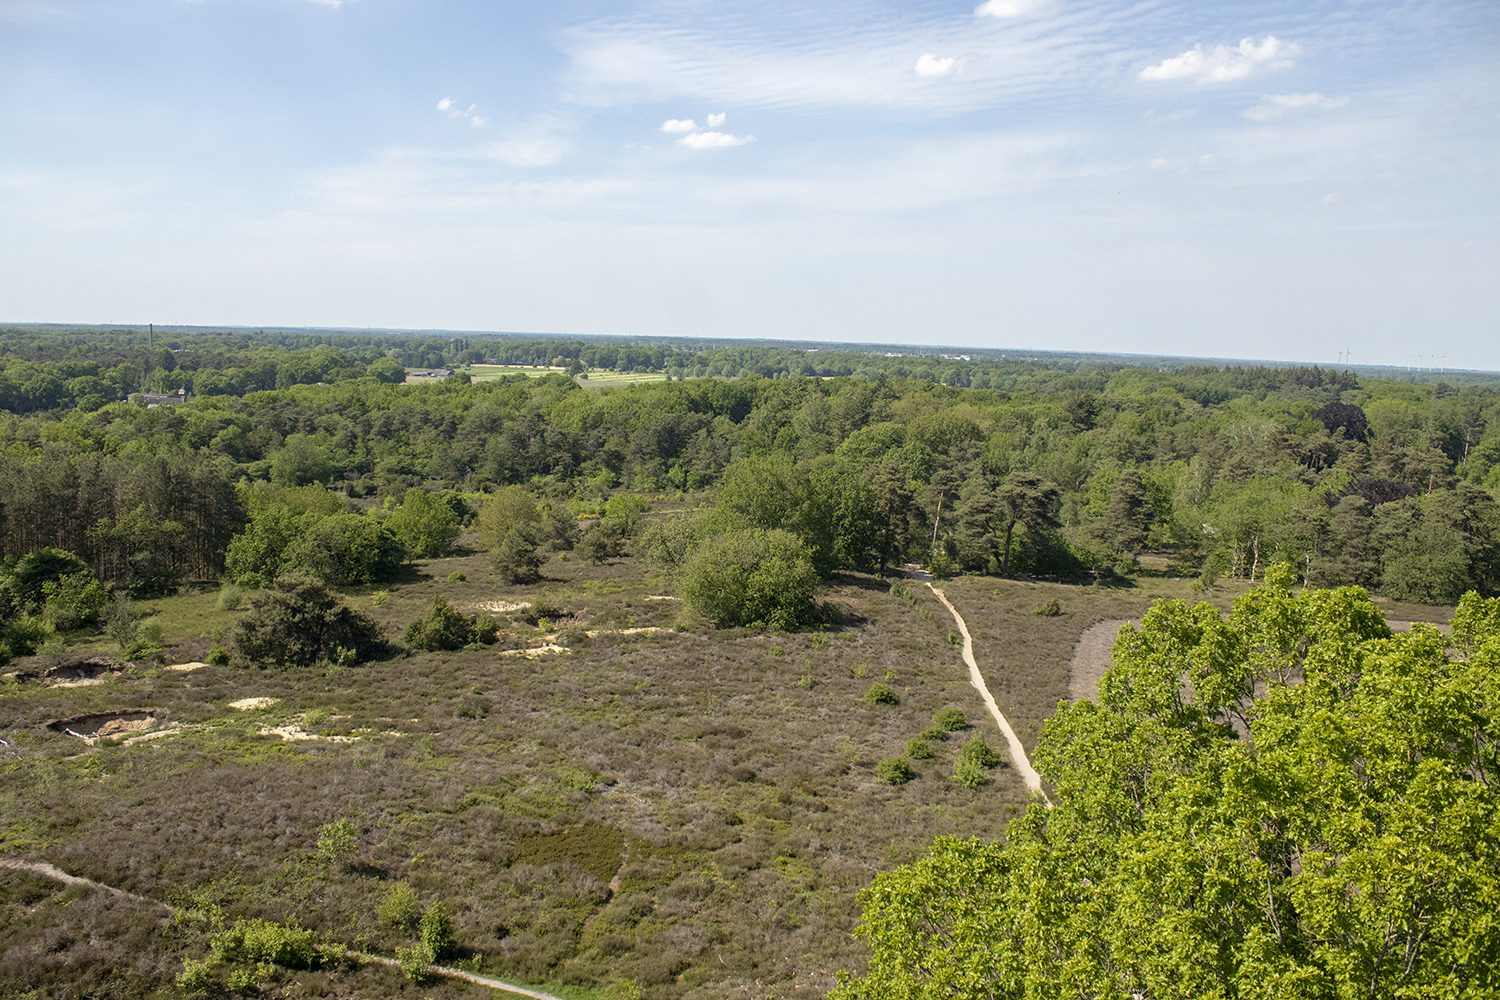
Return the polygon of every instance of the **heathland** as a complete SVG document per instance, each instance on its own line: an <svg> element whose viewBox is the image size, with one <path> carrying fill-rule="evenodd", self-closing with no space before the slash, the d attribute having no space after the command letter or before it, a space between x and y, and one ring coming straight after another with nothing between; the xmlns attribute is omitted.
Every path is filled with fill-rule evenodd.
<svg viewBox="0 0 1500 1000"><path fill-rule="evenodd" d="M1495 934L1469 918L1496 887L1493 706L1481 668L1499 649L1500 379L1117 359L845 350L792 345L353 333L0 329L0 731L0 996L456 995L485 989L432 971L458 967L565 996L1050 996L1048 984L1092 984L1097 996L1245 995L1244 982L1276 982L1279 995L1334 996L1357 977L1387 997L1495 975ZM971 680L965 651L1045 785L1039 795ZM1347 830L1305 803L1340 801L1367 825ZM1113 653L1099 630L1146 618ZM1147 946L1111 934L1144 923L1158 929ZM1459 873L1431 863L1457 850L1476 860ZM1450 621L1393 638L1385 623ZM1307 765L1347 750L1348 774ZM1389 812L1395 800L1426 803L1417 819ZM1386 920L1378 942L1354 927Z"/></svg>

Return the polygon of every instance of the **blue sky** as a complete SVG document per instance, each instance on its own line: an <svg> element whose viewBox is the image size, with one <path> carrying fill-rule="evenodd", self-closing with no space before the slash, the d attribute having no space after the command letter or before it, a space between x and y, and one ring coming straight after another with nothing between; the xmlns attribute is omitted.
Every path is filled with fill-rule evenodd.
<svg viewBox="0 0 1500 1000"><path fill-rule="evenodd" d="M852 340L1328 361L1500 368L1500 3L1478 2L1091 2L1087 0L834 0L822 4L559 0L548 3L367 0L0 0L0 320L406 327Z"/></svg>

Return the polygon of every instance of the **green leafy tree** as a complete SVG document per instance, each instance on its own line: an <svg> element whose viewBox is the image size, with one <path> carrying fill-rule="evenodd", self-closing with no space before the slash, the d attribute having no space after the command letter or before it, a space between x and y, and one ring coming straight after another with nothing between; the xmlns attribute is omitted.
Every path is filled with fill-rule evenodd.
<svg viewBox="0 0 1500 1000"><path fill-rule="evenodd" d="M342 512L309 523L302 521L302 533L289 544L284 554L285 565L335 586L351 586L394 579L400 573L406 553L401 543L389 529L370 517Z"/></svg>
<svg viewBox="0 0 1500 1000"><path fill-rule="evenodd" d="M481 536L491 555L497 574L509 583L529 582L537 578L542 562L539 550L542 525L542 518L534 499L520 486L508 486L492 495L480 510L478 521Z"/></svg>
<svg viewBox="0 0 1500 1000"><path fill-rule="evenodd" d="M778 629L793 629L812 621L815 616L814 596L818 578L807 547L791 533L748 528L709 538L694 549L680 573L680 593L688 606L718 626L765 626Z"/></svg>
<svg viewBox="0 0 1500 1000"><path fill-rule="evenodd" d="M982 997L1201 997L1333 1000L1487 996L1500 989L1500 926L1490 917L1500 905L1500 760L1492 748L1500 697L1500 604L1468 596L1455 621L1455 640L1468 654L1450 657L1447 638L1426 627L1393 637L1375 605L1357 588L1293 592L1296 572L1282 565L1267 574L1267 585L1240 598L1227 618L1211 606L1159 602L1137 627L1123 628L1098 699L1064 706L1045 726L1033 760L1055 789L1055 809L1036 802L1010 826L1004 845L941 837L924 859L879 877L865 895L860 934L872 949L867 972L843 977L832 995L840 1000Z"/></svg>
<svg viewBox="0 0 1500 1000"><path fill-rule="evenodd" d="M369 376L379 382L386 384L400 384L405 381L406 373L405 368L397 358L387 357L382 357L370 363L366 370Z"/></svg>
<svg viewBox="0 0 1500 1000"><path fill-rule="evenodd" d="M42 584L43 606L43 618L60 632L71 632L96 627L110 601L110 590L90 571L81 571Z"/></svg>
<svg viewBox="0 0 1500 1000"><path fill-rule="evenodd" d="M431 904L422 915L419 927L419 942L433 957L433 961L440 961L455 954L457 950L457 942L451 919L444 903L439 900Z"/></svg>
<svg viewBox="0 0 1500 1000"><path fill-rule="evenodd" d="M399 505L388 507L382 518L384 524L402 545L409 559L438 557L448 552L458 537L461 526L459 516L443 498L427 490L413 488L406 492Z"/></svg>

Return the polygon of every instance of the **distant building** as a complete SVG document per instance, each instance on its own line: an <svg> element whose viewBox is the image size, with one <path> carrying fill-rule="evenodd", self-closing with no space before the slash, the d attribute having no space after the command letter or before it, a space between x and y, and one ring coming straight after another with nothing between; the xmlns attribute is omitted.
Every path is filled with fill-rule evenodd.
<svg viewBox="0 0 1500 1000"><path fill-rule="evenodd" d="M438 369L418 370L412 370L407 373L407 378L425 378L440 379L450 377L456 373L451 369L442 368Z"/></svg>
<svg viewBox="0 0 1500 1000"><path fill-rule="evenodd" d="M164 405L173 406L186 402L187 398L187 391L184 387L173 393L158 393L142 392L133 397L148 409L156 408Z"/></svg>

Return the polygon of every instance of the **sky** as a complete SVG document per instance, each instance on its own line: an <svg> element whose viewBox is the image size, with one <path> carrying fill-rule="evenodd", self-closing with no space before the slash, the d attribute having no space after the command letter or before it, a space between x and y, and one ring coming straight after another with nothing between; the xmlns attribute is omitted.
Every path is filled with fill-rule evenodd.
<svg viewBox="0 0 1500 1000"><path fill-rule="evenodd" d="M0 321L450 329L800 339L1500 369L1500 1L1100 2L1093 0L827 0L821 3L649 0L0 0Z"/></svg>

